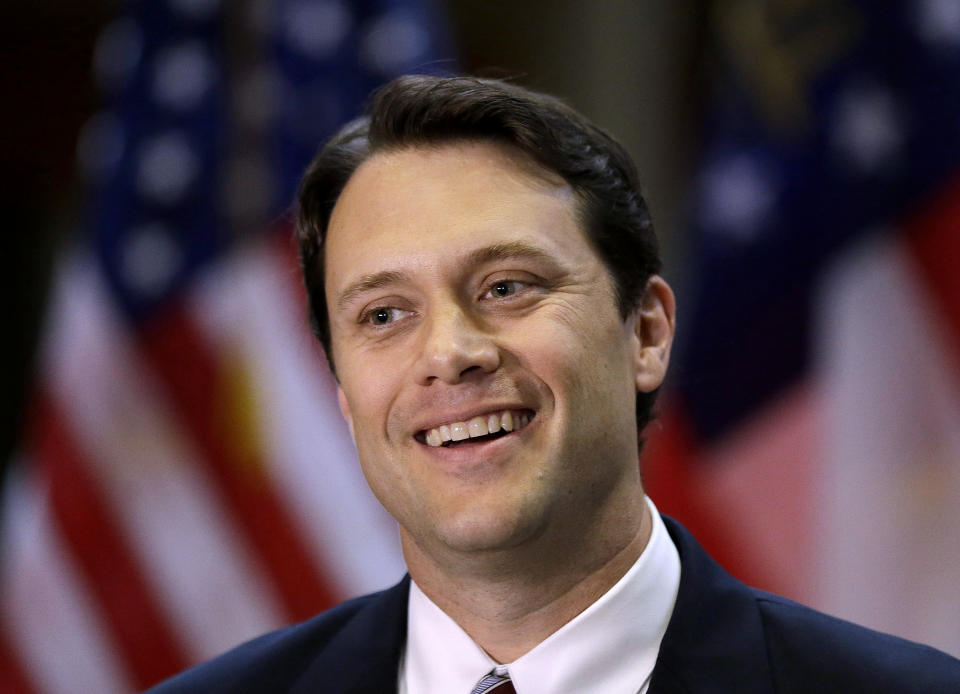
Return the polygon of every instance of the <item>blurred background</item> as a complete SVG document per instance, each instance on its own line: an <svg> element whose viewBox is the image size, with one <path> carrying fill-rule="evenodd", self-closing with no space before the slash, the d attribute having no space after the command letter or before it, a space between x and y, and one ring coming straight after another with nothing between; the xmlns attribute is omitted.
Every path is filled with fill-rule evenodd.
<svg viewBox="0 0 960 694"><path fill-rule="evenodd" d="M299 620L347 597L390 585L404 573L394 526L367 490L336 406L323 355L308 333L290 225L290 205L300 173L319 144L359 110L370 89L403 71L500 76L561 96L615 135L635 155L662 243L667 277L679 296L679 331L673 365L641 459L648 491L661 510L681 519L731 572L749 582L856 621L960 654L960 131L960 0L711 0L575 2L447 0L144 0L73 5L44 1L5 5L0 26L3 158L0 180L7 225L2 263L12 282L0 428L0 692L131 692L275 626Z"/></svg>

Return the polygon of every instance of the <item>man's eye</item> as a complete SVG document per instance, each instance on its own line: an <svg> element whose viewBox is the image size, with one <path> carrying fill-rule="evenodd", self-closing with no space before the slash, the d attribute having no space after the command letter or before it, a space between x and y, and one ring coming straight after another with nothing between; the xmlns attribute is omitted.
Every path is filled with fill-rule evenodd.
<svg viewBox="0 0 960 694"><path fill-rule="evenodd" d="M363 321L376 326L383 326L400 319L406 312L398 308L392 307L378 307L365 314Z"/></svg>
<svg viewBox="0 0 960 694"><path fill-rule="evenodd" d="M514 295L525 287L525 283L518 281L503 280L492 284L486 296L493 298L505 298Z"/></svg>

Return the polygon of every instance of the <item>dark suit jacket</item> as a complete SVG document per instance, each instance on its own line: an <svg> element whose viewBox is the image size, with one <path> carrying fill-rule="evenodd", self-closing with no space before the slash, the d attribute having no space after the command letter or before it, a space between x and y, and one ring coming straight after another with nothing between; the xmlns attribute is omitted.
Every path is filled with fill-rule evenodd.
<svg viewBox="0 0 960 694"><path fill-rule="evenodd" d="M660 650L648 694L734 693L738 694L909 693L960 693L960 661L934 649L866 629L817 612L786 599L745 586L721 569L682 526L665 516L664 520L681 557L681 581L676 605ZM405 637L409 578L404 578L398 585L382 592L349 601L308 621L259 637L209 662L195 667L149 691L153 694L276 694L282 692L298 694L379 694L396 692L399 661Z"/></svg>

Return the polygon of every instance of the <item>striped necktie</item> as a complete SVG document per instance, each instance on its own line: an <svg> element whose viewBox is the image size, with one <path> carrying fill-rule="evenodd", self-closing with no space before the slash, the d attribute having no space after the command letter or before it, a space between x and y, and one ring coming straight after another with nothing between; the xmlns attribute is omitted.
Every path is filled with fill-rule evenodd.
<svg viewBox="0 0 960 694"><path fill-rule="evenodd" d="M491 672L480 680L473 689L470 694L517 694L509 676L500 676L495 674L495 672Z"/></svg>

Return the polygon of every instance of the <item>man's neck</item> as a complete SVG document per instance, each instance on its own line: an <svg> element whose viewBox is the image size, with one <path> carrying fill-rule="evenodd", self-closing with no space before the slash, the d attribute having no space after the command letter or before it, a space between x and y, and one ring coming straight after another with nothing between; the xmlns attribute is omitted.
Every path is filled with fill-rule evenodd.
<svg viewBox="0 0 960 694"><path fill-rule="evenodd" d="M555 539L546 538L542 540L553 552L530 546L495 557L485 563L481 572L471 563L438 565L405 537L404 550L411 575L423 592L448 615L482 648L498 662L508 663L522 656L579 614L609 590L634 564L648 543L652 527L649 509L644 502L633 507L635 511L611 520L616 530L602 526L595 534L585 533L560 545Z"/></svg>

